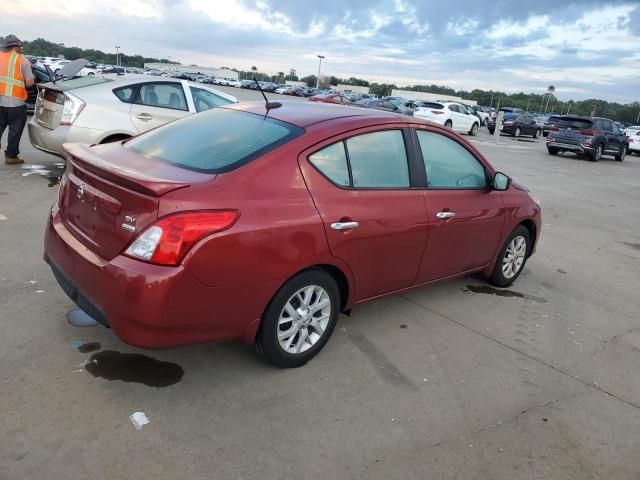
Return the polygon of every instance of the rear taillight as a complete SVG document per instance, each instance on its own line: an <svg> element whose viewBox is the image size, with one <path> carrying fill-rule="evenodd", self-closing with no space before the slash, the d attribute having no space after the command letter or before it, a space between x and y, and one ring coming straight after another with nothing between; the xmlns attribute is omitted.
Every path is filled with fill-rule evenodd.
<svg viewBox="0 0 640 480"><path fill-rule="evenodd" d="M440 115L445 113L444 112L439 110L431 110L432 113L436 115Z"/></svg>
<svg viewBox="0 0 640 480"><path fill-rule="evenodd" d="M579 132L583 135L590 136L594 136L595 134L596 133L592 130L582 130Z"/></svg>
<svg viewBox="0 0 640 480"><path fill-rule="evenodd" d="M200 211L180 213L164 217L142 232L126 250L125 254L133 258L155 264L173 266L178 265L190 249L198 242L206 236L228 229L235 223L239 216L239 212L232 210L222 211Z"/></svg>
<svg viewBox="0 0 640 480"><path fill-rule="evenodd" d="M553 125L554 126L551 126L550 130L553 131L559 131L559 128L557 126Z"/></svg>
<svg viewBox="0 0 640 480"><path fill-rule="evenodd" d="M66 92L62 115L60 121L60 125L72 125L73 123L84 108L86 103L81 100L73 95Z"/></svg>
<svg viewBox="0 0 640 480"><path fill-rule="evenodd" d="M633 137L632 139L631 137L629 140L629 143L633 143L634 141Z"/></svg>
<svg viewBox="0 0 640 480"><path fill-rule="evenodd" d="M512 125L515 123L512 121L504 121L504 123L503 121L504 125Z"/></svg>

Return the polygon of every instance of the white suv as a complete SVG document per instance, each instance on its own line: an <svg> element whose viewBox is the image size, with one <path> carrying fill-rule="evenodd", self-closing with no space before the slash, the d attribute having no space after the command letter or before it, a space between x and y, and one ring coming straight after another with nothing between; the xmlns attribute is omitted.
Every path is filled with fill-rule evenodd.
<svg viewBox="0 0 640 480"><path fill-rule="evenodd" d="M464 105L456 102L421 102L419 108L414 111L413 116L423 118L439 124L443 125L456 131L467 133L472 136L477 135L480 124L479 118L470 113Z"/></svg>

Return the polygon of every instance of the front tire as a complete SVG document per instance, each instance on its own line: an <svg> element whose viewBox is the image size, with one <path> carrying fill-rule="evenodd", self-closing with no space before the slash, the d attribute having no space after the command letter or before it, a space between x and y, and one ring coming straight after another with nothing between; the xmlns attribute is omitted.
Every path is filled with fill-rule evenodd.
<svg viewBox="0 0 640 480"><path fill-rule="evenodd" d="M326 271L315 269L300 273L284 284L274 297L265 311L255 344L256 350L264 356L267 361L280 368L292 368L304 365L322 349L329 339L335 327L340 309L340 294L336 281Z"/></svg>
<svg viewBox="0 0 640 480"><path fill-rule="evenodd" d="M486 127L488 127L489 122L488 118L485 118L483 122L483 126Z"/></svg>
<svg viewBox="0 0 640 480"><path fill-rule="evenodd" d="M547 149L549 154L554 156L558 154L559 151L560 150L554 147L547 147Z"/></svg>
<svg viewBox="0 0 640 480"><path fill-rule="evenodd" d="M625 157L627 152L627 147L626 149L623 145L620 149L618 154L614 157L616 161L623 161Z"/></svg>
<svg viewBox="0 0 640 480"><path fill-rule="evenodd" d="M492 284L499 287L508 287L518 278L524 268L530 250L531 240L529 232L523 225L519 225L509 236L505 242L497 257L493 272L488 280Z"/></svg>
<svg viewBox="0 0 640 480"><path fill-rule="evenodd" d="M451 120L447 120L444 125L446 127L452 129L452 122Z"/></svg>
<svg viewBox="0 0 640 480"><path fill-rule="evenodd" d="M470 131L468 132L470 136L475 136L478 134L478 130L479 128L478 123L473 123L473 124Z"/></svg>
<svg viewBox="0 0 640 480"><path fill-rule="evenodd" d="M540 130L538 129L536 129L533 135L532 135L534 139L537 139L538 138L540 134Z"/></svg>
<svg viewBox="0 0 640 480"><path fill-rule="evenodd" d="M519 137L521 132L520 127L516 127L516 129L514 131L513 136L517 138Z"/></svg>

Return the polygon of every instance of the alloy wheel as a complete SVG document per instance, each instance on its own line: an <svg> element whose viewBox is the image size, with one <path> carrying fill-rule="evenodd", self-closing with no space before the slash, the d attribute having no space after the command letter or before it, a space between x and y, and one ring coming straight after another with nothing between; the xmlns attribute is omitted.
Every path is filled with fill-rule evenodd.
<svg viewBox="0 0 640 480"><path fill-rule="evenodd" d="M517 127L514 133L515 138L520 136L520 129L521 128Z"/></svg>
<svg viewBox="0 0 640 480"><path fill-rule="evenodd" d="M598 160L601 158L602 154L602 145L598 145L596 148L594 157L597 161Z"/></svg>
<svg viewBox="0 0 640 480"><path fill-rule="evenodd" d="M527 240L522 236L515 236L509 244L505 252L502 263L502 271L505 278L510 279L514 277L521 269L526 257L527 247Z"/></svg>
<svg viewBox="0 0 640 480"><path fill-rule="evenodd" d="M290 354L298 354L306 351L318 342L325 332L330 320L332 312L331 298L325 289L316 285L310 285L300 289L289 298L279 316L277 330L277 340L282 350Z"/></svg>

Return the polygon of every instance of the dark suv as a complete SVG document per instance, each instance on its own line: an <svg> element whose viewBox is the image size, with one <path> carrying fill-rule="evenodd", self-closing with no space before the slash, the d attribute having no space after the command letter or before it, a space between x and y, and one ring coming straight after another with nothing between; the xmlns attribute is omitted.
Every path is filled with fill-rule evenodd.
<svg viewBox="0 0 640 480"><path fill-rule="evenodd" d="M561 118L561 116L557 115L551 115L545 121L543 125L543 137L547 137L552 128L556 125Z"/></svg>
<svg viewBox="0 0 640 480"><path fill-rule="evenodd" d="M609 119L592 117L576 116L562 116L558 122L552 127L547 138L547 147L549 154L555 155L561 152L568 151L585 156L592 161L598 161L604 155L614 156L617 161L623 161L628 147L628 138L618 127L614 122Z"/></svg>

